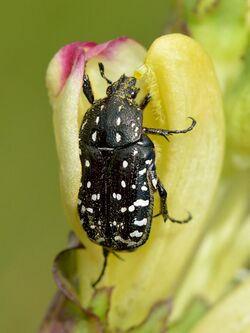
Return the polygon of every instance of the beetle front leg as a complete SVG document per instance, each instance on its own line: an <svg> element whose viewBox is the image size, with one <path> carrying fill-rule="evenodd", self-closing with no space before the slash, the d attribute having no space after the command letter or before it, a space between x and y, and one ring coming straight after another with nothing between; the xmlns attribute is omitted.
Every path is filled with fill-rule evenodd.
<svg viewBox="0 0 250 333"><path fill-rule="evenodd" d="M144 110L148 104L150 102L151 98L150 94L147 94L144 98L140 104L141 111L142 110Z"/></svg>
<svg viewBox="0 0 250 333"><path fill-rule="evenodd" d="M144 133L148 134L159 135L163 136L164 138L168 140L167 136L173 134L181 134L186 133L190 131L195 127L196 123L196 121L191 117L187 117L190 118L192 120L192 124L189 127L182 130L166 130L162 129L148 128L143 128Z"/></svg>
<svg viewBox="0 0 250 333"><path fill-rule="evenodd" d="M161 215L162 215L165 223L168 218L171 222L181 224L188 223L192 218L191 214L189 212L187 218L183 220L178 220L173 218L169 216L167 206L167 192L162 183L161 183L158 178L157 188L160 198L160 213L156 214L154 217Z"/></svg>
<svg viewBox="0 0 250 333"><path fill-rule="evenodd" d="M92 104L94 103L94 97L91 85L89 78L87 74L84 74L83 77L83 82L82 86L83 92L86 97L91 105Z"/></svg>

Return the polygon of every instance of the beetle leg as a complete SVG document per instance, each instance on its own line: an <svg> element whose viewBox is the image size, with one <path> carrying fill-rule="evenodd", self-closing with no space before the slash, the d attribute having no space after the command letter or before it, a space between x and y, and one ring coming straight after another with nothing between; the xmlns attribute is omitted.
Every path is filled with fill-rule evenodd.
<svg viewBox="0 0 250 333"><path fill-rule="evenodd" d="M142 110L144 110L148 104L150 102L151 98L150 94L147 94L144 98L140 104L141 111Z"/></svg>
<svg viewBox="0 0 250 333"><path fill-rule="evenodd" d="M93 284L92 282L92 286L94 289L99 282L100 282L103 277L104 276L107 265L108 256L110 251L105 248L103 248L103 252L104 260L102 269L100 274L96 281Z"/></svg>
<svg viewBox="0 0 250 333"><path fill-rule="evenodd" d="M196 121L191 117L187 117L190 118L192 120L192 124L189 127L182 130L166 130L162 129L148 128L143 128L144 133L146 133L156 135L160 135L164 137L164 138L168 140L167 136L173 134L181 134L186 133L190 131L195 127L196 123Z"/></svg>
<svg viewBox="0 0 250 333"><path fill-rule="evenodd" d="M191 214L189 212L187 218L183 220L178 220L173 218L169 216L167 206L167 192L162 183L161 183L158 178L157 188L159 193L160 199L160 213L156 214L154 217L161 215L162 215L165 223L168 218L171 222L181 224L188 223L192 218Z"/></svg>
<svg viewBox="0 0 250 333"><path fill-rule="evenodd" d="M83 92L86 97L91 105L92 104L94 103L94 97L91 85L89 78L87 74L84 74L83 77L83 82L82 86Z"/></svg>

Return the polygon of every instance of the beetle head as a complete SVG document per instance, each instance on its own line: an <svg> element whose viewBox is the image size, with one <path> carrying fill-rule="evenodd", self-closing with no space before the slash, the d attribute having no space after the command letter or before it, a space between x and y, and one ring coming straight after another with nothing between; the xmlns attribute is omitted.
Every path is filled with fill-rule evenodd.
<svg viewBox="0 0 250 333"><path fill-rule="evenodd" d="M135 99L140 89L136 87L136 79L133 77L127 77L124 73L117 81L109 85L106 91L107 95L109 96L114 93L120 93L118 94L125 96L123 97Z"/></svg>
<svg viewBox="0 0 250 333"><path fill-rule="evenodd" d="M103 63L98 63L101 76L104 78L109 85L106 91L107 96L109 96L115 93L119 93L121 95L126 98L130 98L135 99L140 89L135 86L136 84L136 79L133 77L128 77L124 74L116 81L113 83L105 76L104 67Z"/></svg>

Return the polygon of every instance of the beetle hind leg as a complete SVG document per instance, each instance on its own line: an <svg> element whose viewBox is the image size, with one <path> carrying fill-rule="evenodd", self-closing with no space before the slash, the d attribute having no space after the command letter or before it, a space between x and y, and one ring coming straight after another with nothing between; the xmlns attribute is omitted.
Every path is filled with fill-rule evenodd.
<svg viewBox="0 0 250 333"><path fill-rule="evenodd" d="M152 128L148 128L144 127L143 129L144 133L149 134L158 135L162 136L166 139L168 140L167 136L169 135L176 134L184 134L190 131L195 127L196 123L196 122L192 117L188 117L192 122L190 126L184 129L180 130L168 130Z"/></svg>
<svg viewBox="0 0 250 333"><path fill-rule="evenodd" d="M104 260L102 269L98 277L94 283L92 283L92 287L95 288L98 283L100 282L104 275L106 270L108 258L109 252L109 250L108 250L104 248L103 247L103 252Z"/></svg>
<svg viewBox="0 0 250 333"><path fill-rule="evenodd" d="M158 192L160 197L160 212L153 217L156 217L162 215L165 223L168 220L172 221L170 222L181 224L188 223L192 218L191 214L188 211L188 216L186 219L180 220L173 218L170 215L169 217L167 206L167 192L162 183L158 180L157 187Z"/></svg>

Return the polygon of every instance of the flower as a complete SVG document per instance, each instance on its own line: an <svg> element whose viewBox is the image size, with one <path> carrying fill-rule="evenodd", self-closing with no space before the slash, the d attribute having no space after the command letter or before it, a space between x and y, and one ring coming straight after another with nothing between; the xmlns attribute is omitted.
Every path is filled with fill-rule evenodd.
<svg viewBox="0 0 250 333"><path fill-rule="evenodd" d="M190 38L180 34L172 34L159 37L147 51L136 42L128 38L121 38L98 45L94 43L75 43L67 45L56 54L49 65L47 73L47 84L52 107L56 141L59 160L61 187L66 214L73 230L86 249L82 250L78 244L68 252L62 252L57 258L55 264L55 273L57 280L65 294L78 305L83 317L73 320L80 325L87 325L90 332L138 332L149 327L153 320L154 325L159 324L159 333L165 325L170 311L170 300L174 300L180 285L183 283L187 269L191 262L196 248L207 227L207 216L217 185L223 160L224 140L224 125L220 90L211 61L199 44ZM185 225L164 224L161 217L154 219L149 239L146 244L132 253L122 253L123 262L114 256L110 256L106 272L98 290L94 291L91 285L101 271L103 260L100 247L90 241L82 229L77 212L77 197L80 184L81 170L79 157L78 134L83 116L89 106L82 92L82 78L85 70L90 78L96 99L105 96L106 82L100 77L97 62L103 62L107 77L114 81L124 73L137 76L141 91L139 99L148 92L153 97L144 115L144 125L149 127L175 129L186 127L190 116L196 119L198 126L189 134L171 138L169 145L163 138L155 138L157 154L157 170L159 177L168 191L168 205L172 216L180 217L185 216L187 209L193 214L193 221ZM159 205L159 199L156 199L156 212Z"/></svg>

